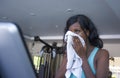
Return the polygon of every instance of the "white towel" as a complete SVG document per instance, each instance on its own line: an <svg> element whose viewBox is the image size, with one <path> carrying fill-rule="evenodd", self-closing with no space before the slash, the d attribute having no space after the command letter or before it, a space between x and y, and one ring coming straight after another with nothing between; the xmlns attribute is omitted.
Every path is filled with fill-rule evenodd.
<svg viewBox="0 0 120 78"><path fill-rule="evenodd" d="M66 68L67 70L65 74L66 78L70 78L71 73L72 74L78 78L81 78L82 66L81 68L82 64L82 60L77 54L74 49L72 45L73 45L73 41L72 37L75 36L77 36L80 40L83 46L85 45L85 43L82 37L77 34L76 34L71 31L67 31L67 33L65 35L65 40L67 43L67 61L68 59Z"/></svg>

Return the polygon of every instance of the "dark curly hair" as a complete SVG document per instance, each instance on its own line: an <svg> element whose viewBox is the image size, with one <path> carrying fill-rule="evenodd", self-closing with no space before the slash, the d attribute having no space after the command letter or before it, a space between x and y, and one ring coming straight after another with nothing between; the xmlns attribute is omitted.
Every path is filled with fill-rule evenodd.
<svg viewBox="0 0 120 78"><path fill-rule="evenodd" d="M75 15L71 17L67 20L65 29L64 30L64 36L65 34L69 29L70 26L75 23L78 22L85 33L84 29L85 30L88 30L89 32L89 34L88 39L91 45L101 48L103 47L103 43L102 39L99 38L99 35L96 28L94 24L87 16L83 15L82 15L78 14L80 15Z"/></svg>

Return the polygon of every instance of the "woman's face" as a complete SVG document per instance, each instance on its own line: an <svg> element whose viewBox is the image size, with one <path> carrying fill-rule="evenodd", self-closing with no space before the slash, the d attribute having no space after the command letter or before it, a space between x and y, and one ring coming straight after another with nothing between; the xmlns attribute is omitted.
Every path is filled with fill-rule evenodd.
<svg viewBox="0 0 120 78"><path fill-rule="evenodd" d="M83 30L78 22L77 22L73 24L69 27L69 30L79 35L85 40L85 34Z"/></svg>

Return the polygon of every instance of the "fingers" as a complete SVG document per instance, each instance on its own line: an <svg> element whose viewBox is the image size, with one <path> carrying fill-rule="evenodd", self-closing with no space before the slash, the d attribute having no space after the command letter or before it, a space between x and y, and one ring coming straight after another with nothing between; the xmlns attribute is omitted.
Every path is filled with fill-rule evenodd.
<svg viewBox="0 0 120 78"><path fill-rule="evenodd" d="M74 41L73 48L77 51L75 52L79 52L82 47L82 45L78 37L74 36L76 37L73 37L73 43Z"/></svg>
<svg viewBox="0 0 120 78"><path fill-rule="evenodd" d="M73 39L74 45L77 46L82 47L82 44L78 37L74 36Z"/></svg>
<svg viewBox="0 0 120 78"><path fill-rule="evenodd" d="M73 36L73 43L74 41L73 47L78 55L81 57L84 56L86 56L86 47L82 45L82 44L79 38L75 36L74 38Z"/></svg>

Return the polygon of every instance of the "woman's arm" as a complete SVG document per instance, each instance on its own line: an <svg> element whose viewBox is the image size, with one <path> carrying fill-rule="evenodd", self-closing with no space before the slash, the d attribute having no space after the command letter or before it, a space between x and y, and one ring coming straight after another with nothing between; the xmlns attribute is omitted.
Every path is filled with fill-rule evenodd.
<svg viewBox="0 0 120 78"><path fill-rule="evenodd" d="M109 52L107 50L101 49L103 50L100 50L99 54L100 52L99 56L100 55L98 58L97 65L96 64L97 67L96 72L97 70L96 74L96 78L108 78L109 70Z"/></svg>

